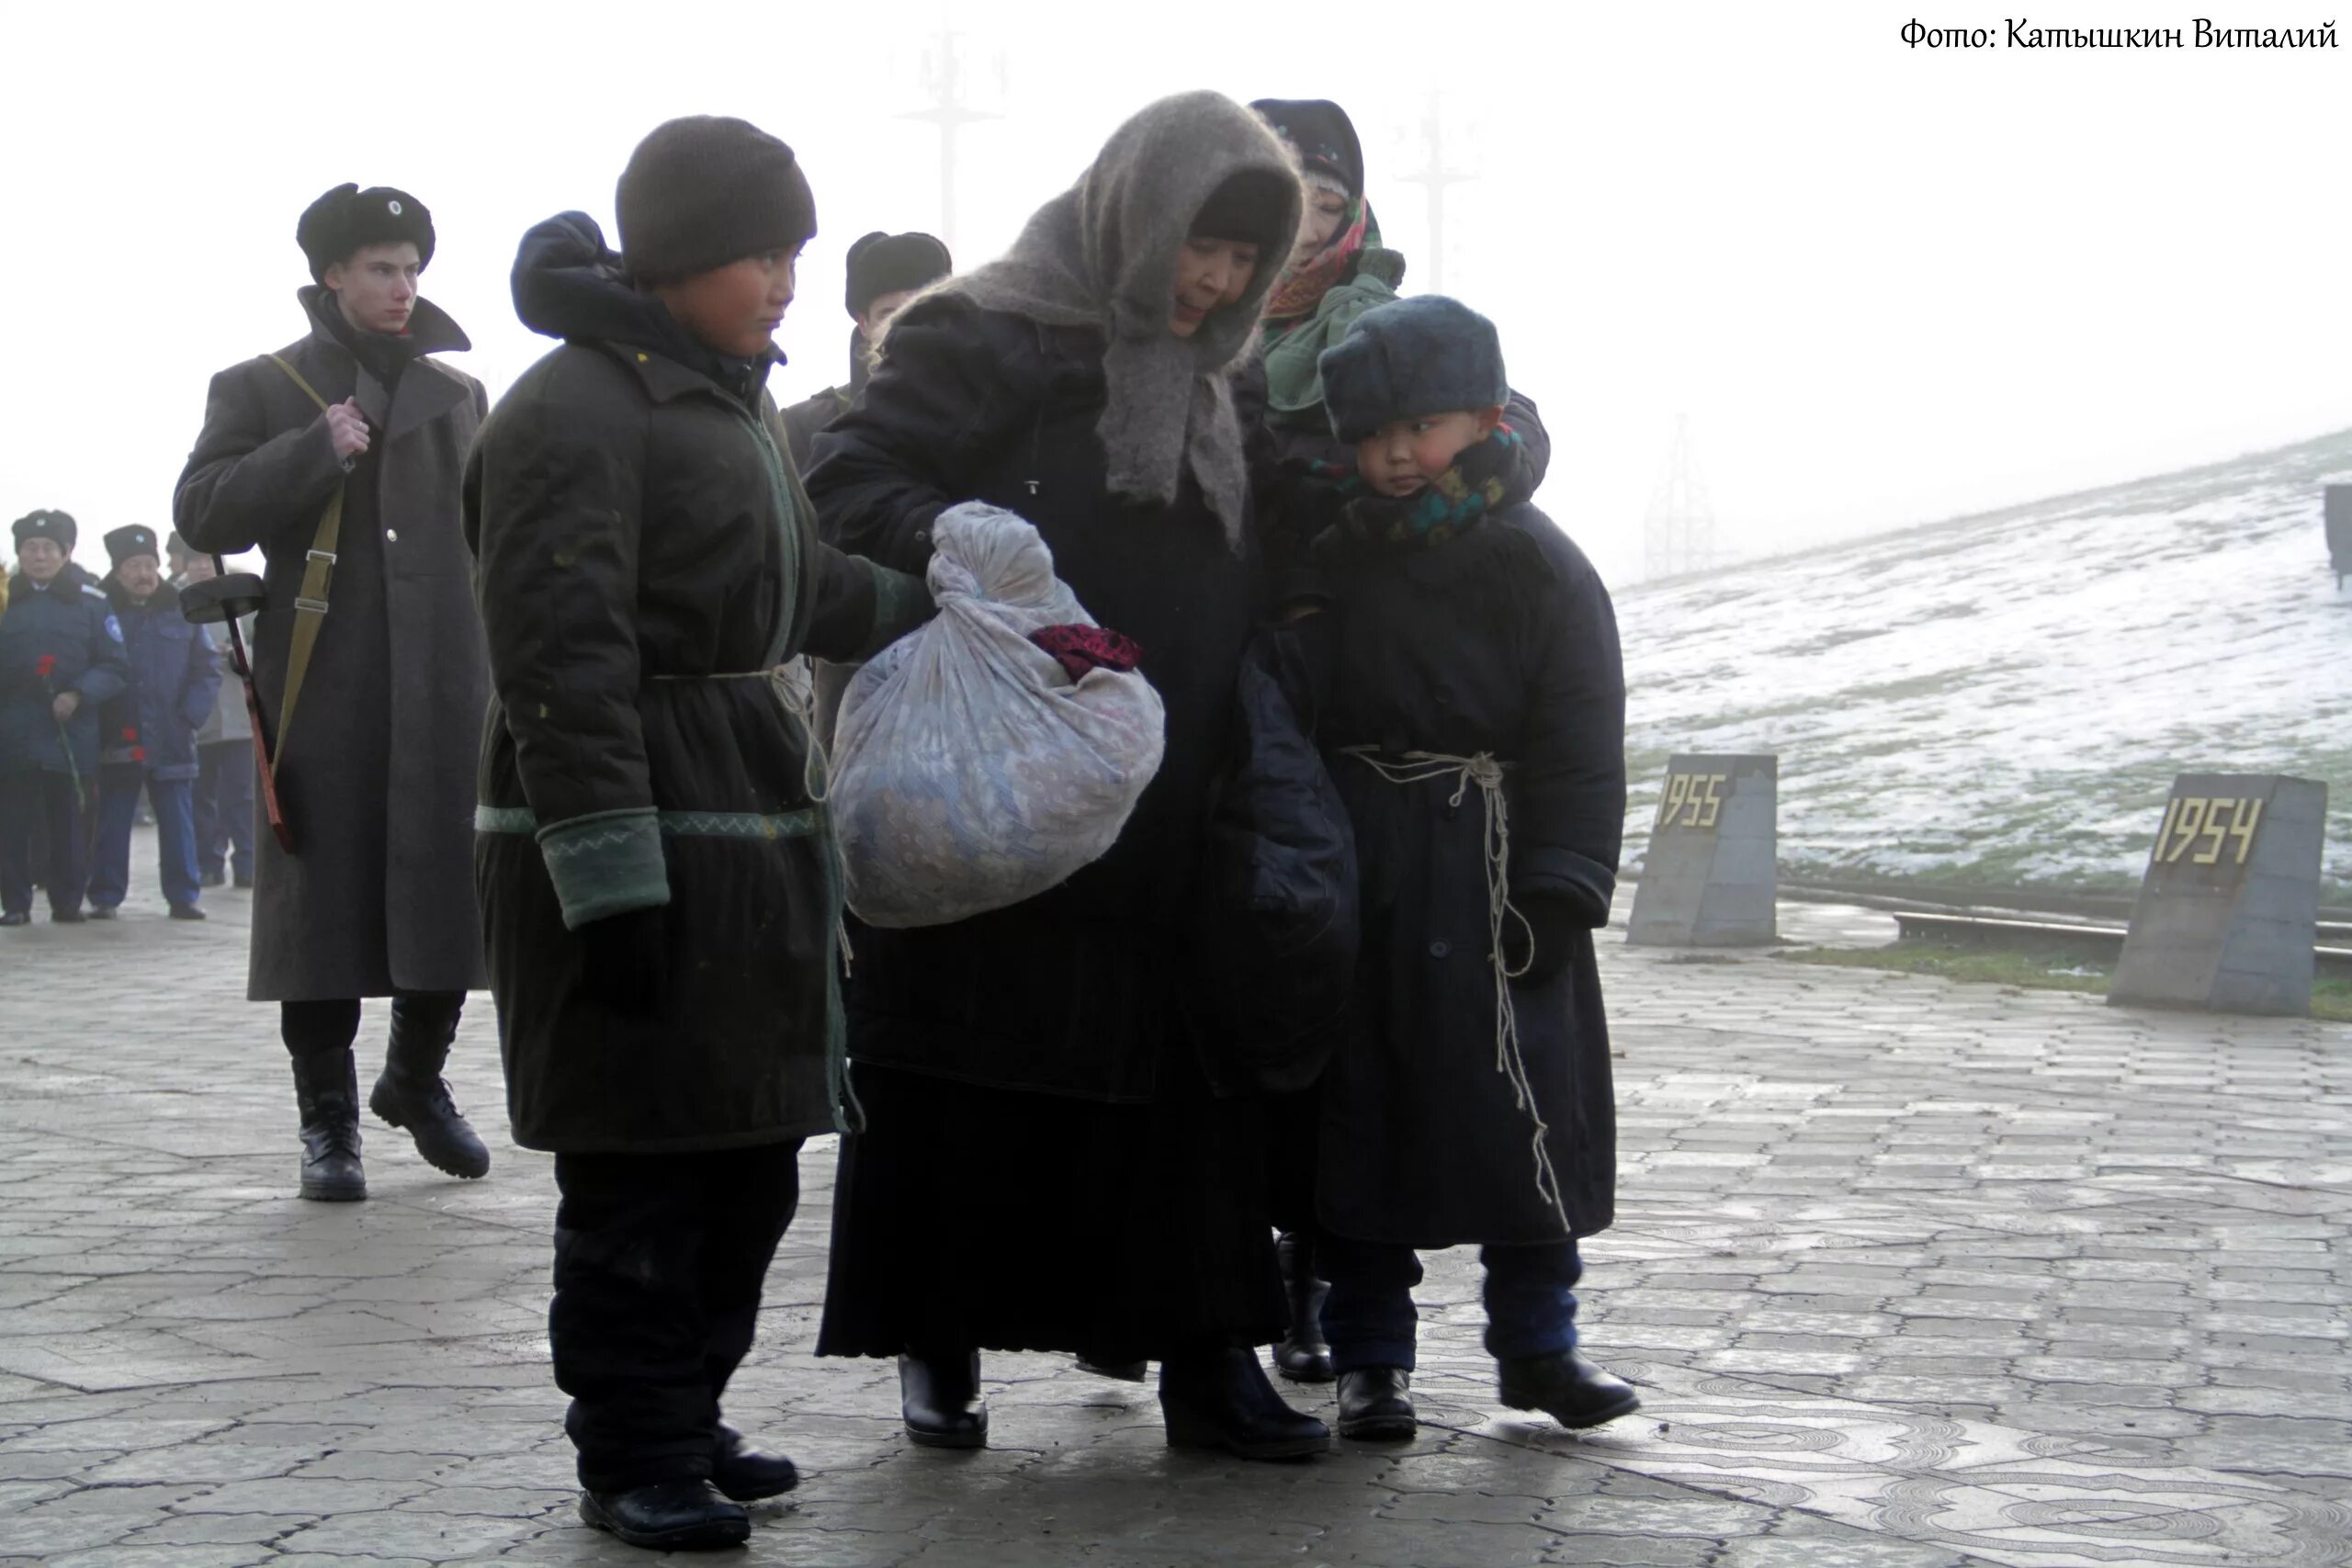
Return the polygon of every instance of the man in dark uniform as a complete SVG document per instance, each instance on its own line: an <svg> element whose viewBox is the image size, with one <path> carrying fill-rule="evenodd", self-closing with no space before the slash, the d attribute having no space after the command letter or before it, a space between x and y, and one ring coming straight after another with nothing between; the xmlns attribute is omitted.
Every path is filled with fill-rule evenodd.
<svg viewBox="0 0 2352 1568"><path fill-rule="evenodd" d="M795 468L806 474L814 460L814 436L850 406L867 378L876 348L890 317L924 288L952 273L952 259L944 243L930 234L912 231L894 236L877 231L863 236L850 247L845 306L854 323L851 346L851 378L846 384L824 389L782 412Z"/></svg>
<svg viewBox="0 0 2352 1568"><path fill-rule="evenodd" d="M175 520L190 545L219 555L260 547L267 592L253 654L291 849L265 835L259 845L248 996L278 1003L301 1116L301 1195L328 1201L364 1198L354 1048L363 998L392 998L390 1050L368 1104L379 1118L410 1131L423 1157L449 1175L481 1177L489 1153L452 1103L441 1075L467 991L485 984L481 937L471 885L473 773L489 686L459 512L460 471L487 400L478 382L424 355L471 346L454 320L418 295L417 277L435 252L429 212L405 191L343 185L312 203L296 228L314 284L299 291L309 331L284 349L238 364L212 378L204 427L175 491Z"/></svg>
<svg viewBox="0 0 2352 1568"><path fill-rule="evenodd" d="M20 566L0 621L0 926L23 926L30 920L35 829L45 829L47 854L43 880L54 922L79 923L89 866L88 828L96 806L100 706L124 690L129 677L121 633L102 590L70 557L79 531L73 516L46 509L17 519L12 529Z"/></svg>

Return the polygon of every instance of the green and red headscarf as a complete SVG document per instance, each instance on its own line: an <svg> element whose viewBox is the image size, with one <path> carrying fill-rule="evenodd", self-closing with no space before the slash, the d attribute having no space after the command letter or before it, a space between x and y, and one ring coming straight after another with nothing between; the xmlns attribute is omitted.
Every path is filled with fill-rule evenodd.
<svg viewBox="0 0 2352 1568"><path fill-rule="evenodd" d="M1339 106L1327 100L1261 99L1250 105L1296 149L1308 186L1340 194L1349 204L1336 233L1312 259L1285 272L1267 303L1263 317L1271 330L1314 312L1330 288L1348 277L1363 249L1380 244L1377 225L1364 198L1364 168L1360 141L1351 119Z"/></svg>

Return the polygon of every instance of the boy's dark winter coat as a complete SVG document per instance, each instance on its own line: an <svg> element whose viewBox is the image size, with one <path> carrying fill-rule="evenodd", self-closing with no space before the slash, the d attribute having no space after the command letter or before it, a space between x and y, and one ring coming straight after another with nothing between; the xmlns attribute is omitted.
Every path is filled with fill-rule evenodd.
<svg viewBox="0 0 2352 1568"><path fill-rule="evenodd" d="M99 762L102 708L127 688L130 671L119 629L106 594L83 569L69 560L45 592L19 574L11 581L7 610L0 615L0 771L78 772L94 793ZM73 750L71 767L52 709L54 694L79 691L83 699L64 728ZM45 681L38 672L43 657L56 660L51 674Z"/></svg>
<svg viewBox="0 0 2352 1568"><path fill-rule="evenodd" d="M1323 1223L1341 1235L1427 1247L1559 1240L1562 1220L1536 1192L1531 1122L1495 1064L1497 1034L1484 810L1475 784L1453 804L1458 777L1398 785L1345 750L1373 745L1392 760L1414 750L1465 757L1486 752L1507 764L1510 886L1514 900L1559 899L1571 937L1566 964L1545 984L1513 986L1520 1043L1575 1234L1605 1229L1613 1213L1614 1125L1609 1042L1589 930L1605 922L1625 810L1623 677L1611 599L1587 559L1539 510L1521 503L1439 547L1402 548L1327 534L1317 549L1317 574L1329 593L1327 687L1318 738L1356 825L1364 911L1359 1006L1323 1079L1318 1207Z"/></svg>
<svg viewBox="0 0 2352 1568"><path fill-rule="evenodd" d="M192 780L198 776L197 731L212 717L222 670L203 630L183 618L177 592L166 581L141 604L112 576L103 584L122 631L131 679L130 689L107 705L103 719L102 758L108 763L141 762L151 776L162 780Z"/></svg>
<svg viewBox="0 0 2352 1568"><path fill-rule="evenodd" d="M265 712L274 726L282 715L295 606L323 507L347 477L330 603L276 778L299 849L289 856L268 833L260 835L248 994L254 1000L333 999L480 988L484 977L468 830L488 678L458 507L463 463L487 402L480 384L458 371L419 356L390 386L356 359L329 290L301 289L312 330L279 352L330 405L356 396L373 441L345 476L320 408L266 355L250 359L213 378L203 428L175 492L175 523L195 547L223 555L260 547L269 605L258 615L251 654ZM420 299L408 332L421 355L469 346L455 321Z"/></svg>
<svg viewBox="0 0 2352 1568"><path fill-rule="evenodd" d="M1163 765L1111 852L1050 892L1007 909L932 929L858 932L851 1004L859 1058L992 1086L1125 1102L1152 1098L1157 1057L1177 1030L1191 876L1234 699L1235 679L1259 609L1255 552L1234 547L1188 471L1171 506L1124 500L1110 493L1098 423L1104 409L1103 338L1084 327L1049 327L947 294L920 299L894 321L866 395L828 431L811 484L829 539L904 570L924 570L932 520L950 502L973 499L1008 508L1035 523L1089 614L1141 644L1143 671L1166 705L1167 742Z"/></svg>
<svg viewBox="0 0 2352 1568"><path fill-rule="evenodd" d="M861 659L918 624L930 606L919 584L820 546L758 365L729 367L695 347L655 299L628 288L592 221L570 213L533 229L515 265L515 297L526 325L567 341L522 375L485 423L466 474L466 518L497 691L481 751L479 881L515 1141L562 1152L686 1151L785 1142L833 1129L827 1065L831 848L805 784L809 742L761 672L797 653ZM653 882L608 881L602 912L664 907L670 983L650 1018L617 1017L582 987L583 940L569 926L548 861L564 854L567 889L610 852L599 840L642 824Z"/></svg>

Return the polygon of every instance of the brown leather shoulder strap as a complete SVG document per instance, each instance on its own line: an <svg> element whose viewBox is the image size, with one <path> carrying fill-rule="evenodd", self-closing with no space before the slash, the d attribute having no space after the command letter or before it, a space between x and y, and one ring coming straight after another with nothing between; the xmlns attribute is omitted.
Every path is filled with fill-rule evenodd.
<svg viewBox="0 0 2352 1568"><path fill-rule="evenodd" d="M339 482L324 509L306 562L302 585L295 602L296 619L291 631L288 666L274 748L277 761L282 764L297 705L320 631L328 610L331 583L337 553L346 485ZM268 355L323 413L331 405L282 355Z"/></svg>

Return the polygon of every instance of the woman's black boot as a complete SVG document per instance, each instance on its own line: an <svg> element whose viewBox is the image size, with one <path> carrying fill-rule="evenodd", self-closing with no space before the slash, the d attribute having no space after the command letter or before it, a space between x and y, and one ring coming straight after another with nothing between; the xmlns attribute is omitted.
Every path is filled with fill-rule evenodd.
<svg viewBox="0 0 2352 1568"><path fill-rule="evenodd" d="M979 1356L977 1349L940 1353L910 1352L899 1357L903 1420L910 1439L919 1446L952 1449L985 1448L989 1419L987 1408L978 1396Z"/></svg>
<svg viewBox="0 0 2352 1568"><path fill-rule="evenodd" d="M364 1200L368 1194L363 1168L355 1061L348 1046L292 1055L291 1060L297 1092L303 1151L300 1175L300 1195L305 1199L333 1201Z"/></svg>
<svg viewBox="0 0 2352 1568"><path fill-rule="evenodd" d="M1325 1423L1288 1408L1269 1381L1254 1348L1221 1347L1172 1357L1162 1362L1159 1393L1170 1446L1216 1448L1248 1460L1277 1460L1301 1458L1328 1451L1332 1442Z"/></svg>
<svg viewBox="0 0 2352 1568"><path fill-rule="evenodd" d="M1303 1233L1284 1233L1277 1242L1277 1256L1285 1287L1289 1318L1288 1334L1274 1348L1276 1368L1286 1380L1303 1382L1329 1382L1335 1376L1330 1352L1321 1326L1320 1314L1330 1286L1317 1277L1312 1236Z"/></svg>

